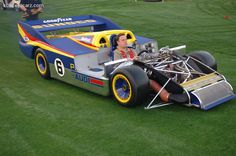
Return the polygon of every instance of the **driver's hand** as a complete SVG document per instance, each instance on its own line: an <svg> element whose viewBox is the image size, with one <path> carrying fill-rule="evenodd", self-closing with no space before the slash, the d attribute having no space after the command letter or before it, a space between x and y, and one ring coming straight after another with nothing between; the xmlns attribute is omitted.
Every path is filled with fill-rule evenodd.
<svg viewBox="0 0 236 156"><path fill-rule="evenodd" d="M139 56L135 56L134 59L135 60L139 60L141 58Z"/></svg>
<svg viewBox="0 0 236 156"><path fill-rule="evenodd" d="M128 60L139 60L140 57L138 56L134 56L134 58L128 58Z"/></svg>

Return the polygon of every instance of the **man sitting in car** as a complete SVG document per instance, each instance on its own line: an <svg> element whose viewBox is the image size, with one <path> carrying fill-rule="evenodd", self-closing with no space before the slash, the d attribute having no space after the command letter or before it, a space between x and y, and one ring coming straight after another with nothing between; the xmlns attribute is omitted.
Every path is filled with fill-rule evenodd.
<svg viewBox="0 0 236 156"><path fill-rule="evenodd" d="M128 45L126 35L123 33L121 33L116 36L115 41L117 44L117 48L114 52L114 60L117 60L125 58L136 59L138 59L137 53L133 50L132 49L127 47ZM169 102L169 97L170 93L168 93L166 89L162 88L162 86L155 81L150 79L149 82L150 87L157 93L162 89L162 90L159 95L161 99L165 102Z"/></svg>
<svg viewBox="0 0 236 156"><path fill-rule="evenodd" d="M123 33L118 34L115 38L115 42L117 43L117 49L114 50L114 60L117 60L125 58L136 59L137 57L137 53L133 50L132 49L127 47L128 46L127 39L126 35Z"/></svg>

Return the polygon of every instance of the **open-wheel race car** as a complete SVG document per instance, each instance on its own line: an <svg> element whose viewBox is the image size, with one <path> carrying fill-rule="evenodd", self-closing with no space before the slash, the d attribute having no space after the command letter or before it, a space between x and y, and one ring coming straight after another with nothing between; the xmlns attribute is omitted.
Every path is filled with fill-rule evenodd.
<svg viewBox="0 0 236 156"><path fill-rule="evenodd" d="M166 47L158 49L157 41L133 34L131 31L123 29L119 26L106 18L94 15L84 15L65 18L29 21L25 22L19 21L18 26L20 37L19 43L21 51L29 58L34 59L36 68L40 75L45 79L54 78L105 96L112 95L122 106L133 106L145 102L149 104L144 108L149 109L170 104L181 104L189 106L194 106L204 110L207 110L236 97L231 86L227 81L224 76L217 71L217 65L214 57L209 53L205 51L197 51L186 54L182 52L186 46L181 46L173 48ZM120 33L125 33L129 46L134 49L138 54L138 59L133 60L127 59L114 60L114 51L117 45L114 40L115 36Z"/></svg>

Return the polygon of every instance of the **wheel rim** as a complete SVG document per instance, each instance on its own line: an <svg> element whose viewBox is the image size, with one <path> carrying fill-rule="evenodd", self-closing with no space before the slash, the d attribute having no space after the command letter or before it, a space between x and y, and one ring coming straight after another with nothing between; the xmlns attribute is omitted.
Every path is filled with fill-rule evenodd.
<svg viewBox="0 0 236 156"><path fill-rule="evenodd" d="M119 102L123 103L127 103L131 98L132 94L132 90L131 85L129 81L125 76L121 74L117 74L113 79L112 83L112 87L114 95Z"/></svg>
<svg viewBox="0 0 236 156"><path fill-rule="evenodd" d="M47 70L47 67L46 60L43 54L39 53L38 55L37 53L36 60L36 64L37 68L40 73L40 74L45 75Z"/></svg>

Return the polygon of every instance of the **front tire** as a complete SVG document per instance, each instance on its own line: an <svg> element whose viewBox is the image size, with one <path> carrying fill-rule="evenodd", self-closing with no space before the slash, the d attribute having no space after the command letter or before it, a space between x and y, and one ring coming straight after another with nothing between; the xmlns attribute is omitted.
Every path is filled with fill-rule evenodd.
<svg viewBox="0 0 236 156"><path fill-rule="evenodd" d="M50 70L48 62L45 54L43 50L41 49L37 49L35 55L34 59L35 61L35 65L37 70L41 76L42 77L46 79L50 79Z"/></svg>
<svg viewBox="0 0 236 156"><path fill-rule="evenodd" d="M115 98L122 106L128 107L135 106L139 104L145 99L146 99L149 88L149 80L147 75L140 67L133 65L129 66L127 66L116 70L112 77L111 86L112 91Z"/></svg>

